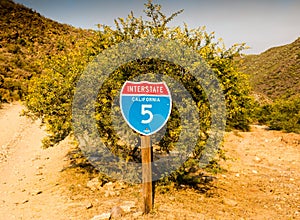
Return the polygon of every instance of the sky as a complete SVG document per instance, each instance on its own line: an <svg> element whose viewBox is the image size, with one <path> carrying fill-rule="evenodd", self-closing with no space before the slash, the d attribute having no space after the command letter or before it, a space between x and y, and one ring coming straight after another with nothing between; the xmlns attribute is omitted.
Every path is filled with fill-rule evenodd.
<svg viewBox="0 0 300 220"><path fill-rule="evenodd" d="M258 54L272 47L288 44L296 40L300 35L300 0L197 0L153 0L153 3L161 5L164 13L169 15L184 8L184 12L177 16L169 24L170 27L177 26L181 26L185 23L191 28L206 26L207 32L215 32L216 39L222 38L226 46L229 47L236 43L244 43L251 48L243 52L247 54ZM144 4L148 0L47 0L14 0L15 2L20 3L38 12L42 15L56 21L78 27L88 29L97 29L97 24L104 24L114 27L114 19L121 17L125 18L132 10L136 17L140 17L147 18L143 12Z"/></svg>

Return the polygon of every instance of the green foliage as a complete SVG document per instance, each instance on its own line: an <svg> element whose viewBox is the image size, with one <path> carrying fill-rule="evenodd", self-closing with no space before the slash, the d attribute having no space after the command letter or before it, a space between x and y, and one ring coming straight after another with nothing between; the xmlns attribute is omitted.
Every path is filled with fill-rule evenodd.
<svg viewBox="0 0 300 220"><path fill-rule="evenodd" d="M201 55L218 77L226 99L227 115L227 129L234 128L247 130L249 126L252 102L249 92L250 91L246 76L237 70L235 57L239 56L240 51L244 48L244 44L235 44L227 50L221 41L214 42L214 33L208 34L204 28L192 29L176 27L172 28L167 27L168 22L183 11L175 12L169 18L160 11L160 5L156 5L149 1L145 6L145 13L149 20L134 17L133 12L125 19L121 18L115 19L116 29L103 25L99 25L100 30L95 32L88 38L72 38L64 36L57 45L58 55L47 56L40 64L43 68L41 75L31 78L26 99L26 105L30 112L26 113L42 118L49 134L44 143L46 147L53 146L73 131L71 119L73 96L76 82L87 65L95 56L107 48L122 42L137 38L144 38L148 36L176 40L189 47ZM200 157L205 143L209 135L209 129L211 122L209 106L205 93L199 84L186 70L179 66L166 61L150 59L132 61L120 67L111 74L102 87L99 93L95 107L97 112L95 116L98 121L98 129L103 140L112 152L128 161L140 161L140 156L135 153L132 144L122 143L112 126L112 118L106 116L111 115L114 98L124 82L145 73L160 73L164 75L173 77L183 84L190 93L198 108L201 126L200 138L197 143L195 150L190 158L183 166L184 170L196 164ZM167 125L167 132L161 141L157 144L161 151L167 152L173 149L173 144L177 141L182 129L180 122L179 107L174 105L170 119ZM61 42L69 42L73 42L71 46Z"/></svg>
<svg viewBox="0 0 300 220"><path fill-rule="evenodd" d="M260 107L257 111L257 119L260 123L268 125L270 129L277 130L282 130L287 132L291 132L300 133L300 96L296 96L286 99L280 99L276 101L272 104L267 104Z"/></svg>
<svg viewBox="0 0 300 220"><path fill-rule="evenodd" d="M54 145L65 138L72 130L71 115L71 106L76 82L84 68L89 61L90 54L95 52L92 47L87 49L85 46L91 44L90 40L74 38L73 40L69 35L68 40L72 39L75 47L66 48L58 54L47 57L44 60L40 65L43 65L43 71L42 73L31 78L28 88L28 94L25 99L28 110L26 114L35 116L42 119L42 122L46 127L48 135L43 141L44 147L49 147ZM64 36L62 40L68 37Z"/></svg>

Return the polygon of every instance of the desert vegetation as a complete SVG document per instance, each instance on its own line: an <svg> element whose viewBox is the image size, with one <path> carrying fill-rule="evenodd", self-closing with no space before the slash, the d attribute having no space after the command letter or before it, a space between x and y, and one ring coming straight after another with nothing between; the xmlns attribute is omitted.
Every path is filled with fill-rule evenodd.
<svg viewBox="0 0 300 220"><path fill-rule="evenodd" d="M97 30L84 30L50 20L36 12L10 0L1 0L0 8L0 103L7 108L7 103L21 102L26 108L22 114L38 120L48 135L41 135L43 148L48 151L61 148L64 152L68 151L68 163L57 181L62 185L60 189L71 198L78 201L94 198L93 203L99 205L98 197L106 193L105 183L109 183L119 190L114 196L133 199L139 198L137 185L129 185L119 186L115 179L99 173L89 162L86 155L82 153L76 140L72 118L72 106L77 82L90 63L100 54L126 42L134 42L138 39L153 39L174 41L194 51L217 77L224 95L224 103L226 107L226 131L225 138L217 148L216 157L211 159L205 168L199 166L200 159L203 155L205 145L211 133L212 115L208 98L203 88L189 70L175 63L154 58L137 59L120 66L112 72L99 90L95 105L95 117L101 138L110 151L127 162L142 162L137 139L125 144L114 129L112 118L107 116L120 109L114 103L125 81L142 77L150 73L170 77L181 83L190 94L197 108L197 113L201 120L194 122L201 124L196 146L185 162L174 173L159 176L157 184L157 206L150 218L179 218L181 211L174 214L166 214L164 210L174 209L179 205L188 210L185 214L186 218L202 218L199 212L203 212L214 219L225 215L228 219L243 217L264 218L254 210L268 210L267 217L287 216L291 218L299 216L299 206L297 206L297 179L299 175L296 170L298 158L299 139L300 127L300 83L299 63L300 55L299 38L290 44L270 49L259 55L243 55L247 45L239 43L226 47L221 40L217 40L214 33L208 33L204 27L192 29L187 26L181 27L168 27L169 21L180 18L182 10L166 16L162 11L162 6L149 1L145 3L144 17L136 17L133 11L126 18L115 18L115 28L100 23ZM154 143L155 150L161 154L168 154L174 150L174 145L183 131L180 115L181 106L174 104L170 118L166 126L166 131L162 139ZM12 147L26 136L22 129L16 137L7 144L3 143L0 153L3 163L7 160L6 145ZM94 179L100 186L92 192L84 185ZM209 208L191 207L184 202L190 199ZM224 211L209 213L214 206L206 202L216 203ZM131 137L132 133L125 126L122 135ZM91 216L92 205L87 205L90 213L83 217ZM185 136L184 143L190 142L189 136ZM41 132L35 127L29 127L36 132ZM104 201L111 202L109 194ZM249 201L253 210L247 210ZM21 121L22 127L30 123ZM28 156L27 164L34 160ZM164 204L166 194L169 204ZM238 157L242 161L235 161L234 157ZM26 199L21 204L29 203ZM97 150L89 154L97 154ZM77 209L71 209L78 214ZM96 209L103 211L100 206ZM6 140L4 134L1 139ZM95 88L86 88L90 91ZM5 117L0 115L4 122ZM133 179L135 174L131 171ZM10 189L6 184L5 189ZM266 196L265 200L260 197ZM174 94L179 91L175 89Z"/></svg>

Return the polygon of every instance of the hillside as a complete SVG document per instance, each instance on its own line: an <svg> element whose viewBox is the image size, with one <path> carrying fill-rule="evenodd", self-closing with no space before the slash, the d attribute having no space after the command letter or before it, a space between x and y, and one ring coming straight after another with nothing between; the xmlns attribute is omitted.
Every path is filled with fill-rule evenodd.
<svg viewBox="0 0 300 220"><path fill-rule="evenodd" d="M290 44L282 46L272 48L258 55L249 55L245 57L240 67L241 70L246 73L249 74L251 83L255 93L267 96L268 98L275 99L285 96L293 96L300 93L300 37L297 40Z"/></svg>
<svg viewBox="0 0 300 220"><path fill-rule="evenodd" d="M44 58L61 52L68 48L75 47L77 39L87 38L93 35L92 31L78 29L66 24L61 24L44 17L38 13L22 5L17 4L10 0L0 0L0 102L5 102L20 99L26 91L26 80L30 79L33 75L41 73L41 69L40 65ZM255 92L268 97L274 99L284 96L292 96L300 93L300 37L295 42L283 46L272 48L259 55L249 55L244 58L240 68L244 72L249 74L252 85Z"/></svg>
<svg viewBox="0 0 300 220"><path fill-rule="evenodd" d="M10 0L0 0L0 102L5 102L15 100L22 98L23 92L26 92L26 80L30 79L33 75L41 73L41 69L39 63L41 63L45 57L62 52L66 47L71 48L76 46L76 39L86 37L90 35L91 31L84 30L75 28L69 25L59 23L46 18L42 16L38 13L22 5L17 4Z"/></svg>

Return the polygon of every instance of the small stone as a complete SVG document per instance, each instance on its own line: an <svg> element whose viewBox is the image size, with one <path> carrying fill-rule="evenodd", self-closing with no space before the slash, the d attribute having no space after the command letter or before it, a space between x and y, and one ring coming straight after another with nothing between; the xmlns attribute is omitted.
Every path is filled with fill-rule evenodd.
<svg viewBox="0 0 300 220"><path fill-rule="evenodd" d="M134 201L127 201L123 202L123 203L120 207L125 211L123 212L127 212L127 213L132 211L132 209L136 207L136 205Z"/></svg>
<svg viewBox="0 0 300 220"><path fill-rule="evenodd" d="M124 210L119 206L114 206L111 210L110 220L111 219L117 219L121 218L124 214Z"/></svg>
<svg viewBox="0 0 300 220"><path fill-rule="evenodd" d="M259 171L253 170L252 169L252 173L257 174L258 172Z"/></svg>
<svg viewBox="0 0 300 220"><path fill-rule="evenodd" d="M89 202L89 203L86 204L86 209L89 209L93 207L93 204Z"/></svg>
<svg viewBox="0 0 300 220"><path fill-rule="evenodd" d="M237 206L238 203L234 200L229 199L225 198L224 198L222 202L223 204L231 206Z"/></svg>
<svg viewBox="0 0 300 220"><path fill-rule="evenodd" d="M170 201L175 201L175 197L171 196L169 198Z"/></svg>
<svg viewBox="0 0 300 220"><path fill-rule="evenodd" d="M238 173L234 176L239 177L240 177L240 174Z"/></svg>
<svg viewBox="0 0 300 220"><path fill-rule="evenodd" d="M255 159L255 160L259 162L260 161L262 160L260 158L256 156Z"/></svg>
<svg viewBox="0 0 300 220"><path fill-rule="evenodd" d="M106 190L104 196L107 197L111 197L117 195L118 195L117 192L110 190Z"/></svg>
<svg viewBox="0 0 300 220"><path fill-rule="evenodd" d="M31 195L33 196L41 194L43 191L39 190L38 191L32 192Z"/></svg>
<svg viewBox="0 0 300 220"><path fill-rule="evenodd" d="M99 190L101 188L101 184L98 178L99 177L96 177L87 182L87 187L91 189L93 191Z"/></svg>
<svg viewBox="0 0 300 220"><path fill-rule="evenodd" d="M104 189L109 190L113 190L115 187L114 183L110 182L106 183L103 187Z"/></svg>
<svg viewBox="0 0 300 220"><path fill-rule="evenodd" d="M123 206L119 206L125 211L123 212L128 212L126 213L131 212L131 208L133 208L131 206L121 205Z"/></svg>
<svg viewBox="0 0 300 220"><path fill-rule="evenodd" d="M95 216L90 220L109 220L111 215L111 213L103 213L103 214Z"/></svg>
<svg viewBox="0 0 300 220"><path fill-rule="evenodd" d="M22 204L24 204L30 201L27 199L23 201L22 200Z"/></svg>

